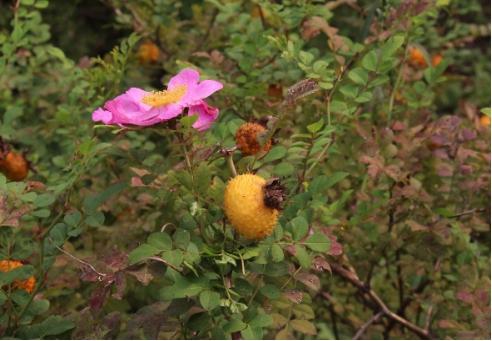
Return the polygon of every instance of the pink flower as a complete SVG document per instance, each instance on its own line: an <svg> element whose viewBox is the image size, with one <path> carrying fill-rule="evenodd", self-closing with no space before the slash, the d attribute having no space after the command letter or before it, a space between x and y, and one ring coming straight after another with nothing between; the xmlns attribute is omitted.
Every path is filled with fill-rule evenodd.
<svg viewBox="0 0 492 341"><path fill-rule="evenodd" d="M148 126L153 125L171 119L180 115L185 108L197 105L203 107L202 100L219 90L223 87L222 83L212 80L199 81L200 74L195 70L186 68L170 79L166 90L155 92L147 92L138 88L131 88L123 94L108 102L104 105L104 109L99 108L93 113L92 117L93 121L101 121L105 124Z"/></svg>
<svg viewBox="0 0 492 341"><path fill-rule="evenodd" d="M217 118L219 113L219 109L208 105L205 101L200 101L199 103L189 107L188 111L188 115L198 115L198 119L193 125L194 128L201 131L207 130Z"/></svg>

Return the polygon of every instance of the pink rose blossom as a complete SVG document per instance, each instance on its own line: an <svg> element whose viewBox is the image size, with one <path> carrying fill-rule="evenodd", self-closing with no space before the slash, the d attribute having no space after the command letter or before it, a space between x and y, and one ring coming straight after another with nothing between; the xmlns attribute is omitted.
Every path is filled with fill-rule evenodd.
<svg viewBox="0 0 492 341"><path fill-rule="evenodd" d="M218 110L207 106L203 100L223 87L222 83L212 80L207 80L199 81L200 74L195 70L186 68L170 79L166 90L155 92L148 92L138 88L131 88L121 95L105 103L104 108L99 108L93 112L92 117L93 121L100 121L106 124L149 126L171 119L180 115L186 107L197 106L202 109L195 109L195 112L208 112L207 116L202 116L204 117L197 126L203 127L211 125L210 117L217 117Z"/></svg>
<svg viewBox="0 0 492 341"><path fill-rule="evenodd" d="M188 115L198 115L198 118L193 125L194 128L200 131L207 130L217 118L219 113L219 109L208 105L205 101L200 101L199 103L189 107L188 111Z"/></svg>

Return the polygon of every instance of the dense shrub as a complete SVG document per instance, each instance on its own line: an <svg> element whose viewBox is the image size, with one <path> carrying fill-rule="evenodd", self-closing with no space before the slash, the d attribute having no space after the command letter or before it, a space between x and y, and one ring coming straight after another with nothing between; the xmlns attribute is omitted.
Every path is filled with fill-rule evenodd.
<svg viewBox="0 0 492 341"><path fill-rule="evenodd" d="M0 137L0 285L0 336L7 338L278 338L490 338L490 9L484 1L415 0L361 1L258 0L252 1L198 0L76 1L19 0L0 2ZM186 68L199 70L203 79L219 80L225 86L206 100L221 112L210 128L196 129L196 116L182 115L148 127L108 125L91 121L92 112L131 87L160 91L172 76ZM224 188L234 173L254 173L266 179L278 178L287 193L273 234L261 240L248 240L235 232L223 211ZM264 125L250 156L235 149L237 128L247 121ZM19 182L11 175L29 166L29 176ZM11 163L15 155L30 164Z"/></svg>

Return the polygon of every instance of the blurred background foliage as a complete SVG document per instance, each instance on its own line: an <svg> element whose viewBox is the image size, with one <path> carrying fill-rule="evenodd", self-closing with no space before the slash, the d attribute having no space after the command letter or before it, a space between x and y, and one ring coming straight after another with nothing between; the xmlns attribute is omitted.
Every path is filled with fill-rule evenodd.
<svg viewBox="0 0 492 341"><path fill-rule="evenodd" d="M0 2L0 136L14 151L24 152L32 167L28 178L18 183L0 175L0 260L20 260L25 265L11 272L0 272L0 334L4 337L43 338L306 338L490 338L490 3L485 1L427 0L330 1L206 0L100 0L25 0ZM199 69L204 77L222 81L226 87L212 99L221 110L218 121L205 134L194 131L186 117L147 129L114 129L93 125L91 111L131 86L160 90L171 76L187 65ZM232 154L238 171L280 177L290 193L274 235L258 243L247 242L234 234L222 212L223 189L230 176L223 153L234 146L234 133L244 121L265 120L275 142L270 153L257 157ZM30 293L17 287L15 282L35 277L37 287Z"/></svg>

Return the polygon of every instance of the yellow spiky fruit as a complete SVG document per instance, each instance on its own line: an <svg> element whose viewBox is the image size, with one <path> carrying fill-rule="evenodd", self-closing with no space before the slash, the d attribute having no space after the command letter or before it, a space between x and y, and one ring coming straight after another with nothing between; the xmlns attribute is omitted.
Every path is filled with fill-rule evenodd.
<svg viewBox="0 0 492 341"><path fill-rule="evenodd" d="M235 177L229 181L226 187L224 197L224 204L225 214L237 232L241 235L248 239L260 240L271 234L276 224L279 213L277 209L266 206L264 201L265 195L264 191L267 181L259 176L251 174L243 174Z"/></svg>

